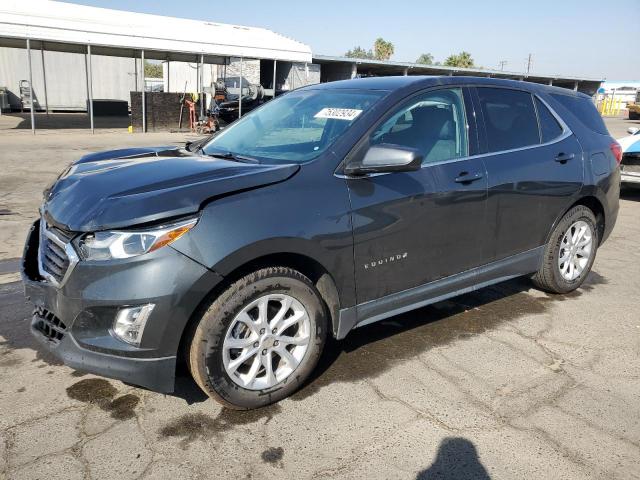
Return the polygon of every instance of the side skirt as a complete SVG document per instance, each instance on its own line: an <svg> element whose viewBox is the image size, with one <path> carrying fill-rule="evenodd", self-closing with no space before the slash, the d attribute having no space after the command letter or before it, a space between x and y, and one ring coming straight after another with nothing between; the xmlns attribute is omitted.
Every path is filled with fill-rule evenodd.
<svg viewBox="0 0 640 480"><path fill-rule="evenodd" d="M542 260L545 246L541 246L522 253L505 258L498 261L438 280L351 307L340 310L336 339L343 339L351 329L372 323L418 308L514 278L532 273L538 270Z"/></svg>

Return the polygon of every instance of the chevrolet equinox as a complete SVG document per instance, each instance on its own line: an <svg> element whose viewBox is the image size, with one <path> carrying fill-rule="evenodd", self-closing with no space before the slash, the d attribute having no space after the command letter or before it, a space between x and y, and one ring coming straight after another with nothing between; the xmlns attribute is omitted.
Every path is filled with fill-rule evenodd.
<svg viewBox="0 0 640 480"><path fill-rule="evenodd" d="M163 392L173 392L177 366L184 361L197 384L211 397L233 409L257 408L283 399L300 387L314 369L329 335L341 340L353 329L428 304L526 274L541 290L561 294L577 289L589 274L597 249L613 230L618 211L621 151L586 94L530 83L485 78L407 76L348 80L306 87L290 92L258 108L216 135L183 147L128 148L86 155L69 166L45 192L39 218L28 235L21 267L27 296L35 306L31 327L33 334L68 366Z"/></svg>

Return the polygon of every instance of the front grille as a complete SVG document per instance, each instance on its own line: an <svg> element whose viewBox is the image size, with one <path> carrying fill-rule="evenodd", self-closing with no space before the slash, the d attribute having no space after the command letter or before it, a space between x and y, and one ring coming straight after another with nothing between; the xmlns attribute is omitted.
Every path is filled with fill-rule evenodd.
<svg viewBox="0 0 640 480"><path fill-rule="evenodd" d="M65 275L70 263L68 258L63 248L62 248L49 238L45 236L42 240L41 245L41 260L43 269L48 273L54 277L56 281L61 282Z"/></svg>
<svg viewBox="0 0 640 480"><path fill-rule="evenodd" d="M37 308L34 311L32 324L33 328L41 333L49 340L57 344L63 339L67 329L66 325L56 316L49 310L42 308Z"/></svg>
<svg viewBox="0 0 640 480"><path fill-rule="evenodd" d="M40 273L45 277L59 285L63 282L67 273L76 260L75 258L69 258L69 253L72 249L69 244L75 234L49 226L43 219L41 223L39 253L40 269Z"/></svg>

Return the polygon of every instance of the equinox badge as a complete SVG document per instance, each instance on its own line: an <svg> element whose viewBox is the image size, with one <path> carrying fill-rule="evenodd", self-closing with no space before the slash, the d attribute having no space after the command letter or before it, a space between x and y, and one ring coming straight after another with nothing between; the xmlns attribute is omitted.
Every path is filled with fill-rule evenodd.
<svg viewBox="0 0 640 480"><path fill-rule="evenodd" d="M403 260L407 258L408 254L407 252L403 252L405 253L392 255L388 257L383 258L376 261L369 262L364 264L365 269L373 268L381 265L389 263Z"/></svg>

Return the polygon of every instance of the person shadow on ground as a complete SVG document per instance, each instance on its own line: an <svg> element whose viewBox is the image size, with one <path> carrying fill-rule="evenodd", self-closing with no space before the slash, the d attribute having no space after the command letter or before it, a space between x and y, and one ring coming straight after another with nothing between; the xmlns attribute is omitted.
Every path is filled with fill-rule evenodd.
<svg viewBox="0 0 640 480"><path fill-rule="evenodd" d="M435 461L426 469L418 473L416 480L490 480L490 476L479 460L476 449L473 443L465 438L455 437L450 437L443 440L439 447Z"/></svg>

